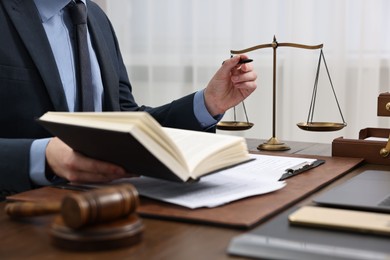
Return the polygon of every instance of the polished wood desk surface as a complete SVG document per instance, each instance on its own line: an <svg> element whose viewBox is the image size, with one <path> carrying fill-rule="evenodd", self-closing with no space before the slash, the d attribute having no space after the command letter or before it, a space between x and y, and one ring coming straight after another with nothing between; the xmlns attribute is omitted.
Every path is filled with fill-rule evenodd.
<svg viewBox="0 0 390 260"><path fill-rule="evenodd" d="M5 203L0 203L0 232L1 236L0 249L0 259L70 259L188 259L241 259L237 257L230 256L226 253L230 240L235 236L246 231L243 230L207 225L143 218L145 228L142 241L130 247L114 250L94 252L80 252L64 251L56 248L50 244L50 238L48 232L53 216L38 217L15 221L10 219L4 212ZM330 144L307 143L301 142L287 142L292 149L283 153L330 156L331 152ZM390 166L364 164L325 188L319 191L320 192L357 174L367 169L390 170ZM248 138L248 145L251 151L258 151L257 147L261 141ZM310 203L310 197L303 200L299 204Z"/></svg>

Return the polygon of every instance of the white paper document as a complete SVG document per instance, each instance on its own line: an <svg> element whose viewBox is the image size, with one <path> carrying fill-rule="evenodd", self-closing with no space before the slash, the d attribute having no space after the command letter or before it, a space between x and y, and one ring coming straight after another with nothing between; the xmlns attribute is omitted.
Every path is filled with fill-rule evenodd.
<svg viewBox="0 0 390 260"><path fill-rule="evenodd" d="M389 138L379 137L368 137L363 140L374 141L385 141L387 142Z"/></svg>
<svg viewBox="0 0 390 260"><path fill-rule="evenodd" d="M315 159L274 156L251 154L255 160L209 175L202 177L199 182L191 183L179 183L152 178L147 177L131 178L124 178L115 182L130 182L136 187L140 195L162 201L179 205L193 209L203 207L216 207L243 198L272 192L282 188L287 184L283 181L278 181L285 170L301 163L315 161Z"/></svg>

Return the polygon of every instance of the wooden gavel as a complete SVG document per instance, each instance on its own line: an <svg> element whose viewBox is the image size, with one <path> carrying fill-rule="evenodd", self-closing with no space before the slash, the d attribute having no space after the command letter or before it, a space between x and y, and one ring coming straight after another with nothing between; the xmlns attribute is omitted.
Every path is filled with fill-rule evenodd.
<svg viewBox="0 0 390 260"><path fill-rule="evenodd" d="M67 195L59 202L37 203L39 202L20 202L8 203L5 208L6 213L12 217L27 217L43 215L47 214L60 213L66 226L74 229L78 229L88 225L106 222L121 218L129 215L135 212L139 204L139 199L137 189L131 184L128 183L124 184L120 184L97 189L81 193L76 193Z"/></svg>

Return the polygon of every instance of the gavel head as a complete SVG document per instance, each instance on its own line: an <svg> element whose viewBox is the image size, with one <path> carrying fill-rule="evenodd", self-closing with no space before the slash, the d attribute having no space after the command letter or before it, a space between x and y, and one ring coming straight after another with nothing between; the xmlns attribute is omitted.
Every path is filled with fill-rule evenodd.
<svg viewBox="0 0 390 260"><path fill-rule="evenodd" d="M139 204L139 199L137 189L131 184L127 183L125 184L120 184L77 194L70 194L63 199L61 206L61 215L66 226L74 229L78 229L84 226L99 223L106 222L125 217L135 212Z"/></svg>

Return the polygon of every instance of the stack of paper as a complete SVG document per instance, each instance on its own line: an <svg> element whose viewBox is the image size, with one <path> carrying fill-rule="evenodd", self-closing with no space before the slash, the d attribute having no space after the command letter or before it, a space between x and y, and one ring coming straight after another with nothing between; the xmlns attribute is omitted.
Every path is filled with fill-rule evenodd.
<svg viewBox="0 0 390 260"><path fill-rule="evenodd" d="M140 195L151 198L187 207L193 209L203 207L216 207L233 201L252 196L259 195L275 191L282 188L287 184L283 181L278 181L285 170L301 163L315 161L315 159L276 156L258 155L252 154L253 161L206 176L200 179L200 181L195 183L179 183L146 177L121 179L119 182L129 182L135 185Z"/></svg>

